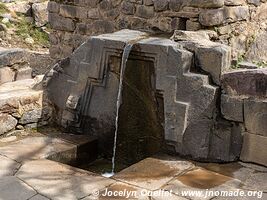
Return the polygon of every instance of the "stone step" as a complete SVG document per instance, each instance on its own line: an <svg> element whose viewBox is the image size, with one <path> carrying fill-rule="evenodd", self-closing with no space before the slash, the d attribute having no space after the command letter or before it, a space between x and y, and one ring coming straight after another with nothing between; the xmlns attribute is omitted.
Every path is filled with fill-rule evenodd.
<svg viewBox="0 0 267 200"><path fill-rule="evenodd" d="M51 110L48 106L44 105L43 98L43 90L38 90L32 89L41 82L43 76L38 76L33 79L26 79L18 81L6 83L0 85L0 122L3 124L0 128L0 136L9 132L10 131L15 130L18 125L26 127L35 127L39 124L45 124L50 117Z"/></svg>
<svg viewBox="0 0 267 200"><path fill-rule="evenodd" d="M51 59L48 51L41 52L31 51L27 49L15 48L1 48L0 46L0 68L7 66L13 66L17 64L21 64L26 63L32 68L37 70L38 74L42 74L46 72L50 65L52 65L54 61L55 60Z"/></svg>

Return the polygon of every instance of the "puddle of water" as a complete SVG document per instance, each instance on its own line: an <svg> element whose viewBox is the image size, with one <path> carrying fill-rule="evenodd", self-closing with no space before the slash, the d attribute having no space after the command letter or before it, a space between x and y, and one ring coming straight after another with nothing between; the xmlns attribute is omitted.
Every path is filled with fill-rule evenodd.
<svg viewBox="0 0 267 200"><path fill-rule="evenodd" d="M110 160L102 158L99 158L93 162L79 166L79 168L90 171L91 172L95 172L93 173L99 174L106 177L110 176L110 177L114 174L111 174L111 166L112 162ZM129 166L124 165L120 163L116 163L116 169L115 171L116 173L128 167Z"/></svg>
<svg viewBox="0 0 267 200"><path fill-rule="evenodd" d="M160 179L168 177L172 177L176 175L177 173L177 169L173 168L170 166L159 161L159 160L151 158L148 158L135 164L117 174L116 177L119 178L130 180L149 180L154 179L152 180Z"/></svg>
<svg viewBox="0 0 267 200"><path fill-rule="evenodd" d="M197 170L190 171L181 176L178 177L178 180L182 182L185 185L195 188L204 189L208 189L213 188L220 185L224 184L226 182L231 180L231 178L223 175L219 174L203 169L195 169Z"/></svg>
<svg viewBox="0 0 267 200"><path fill-rule="evenodd" d="M211 171L227 176L231 177L235 177L234 173L240 170L240 169L244 167L240 164L236 162L237 163L228 163L224 164L214 163L196 163L196 165L197 165Z"/></svg>
<svg viewBox="0 0 267 200"><path fill-rule="evenodd" d="M107 172L100 174L104 177L109 178L113 176L114 176L115 173L111 172Z"/></svg>

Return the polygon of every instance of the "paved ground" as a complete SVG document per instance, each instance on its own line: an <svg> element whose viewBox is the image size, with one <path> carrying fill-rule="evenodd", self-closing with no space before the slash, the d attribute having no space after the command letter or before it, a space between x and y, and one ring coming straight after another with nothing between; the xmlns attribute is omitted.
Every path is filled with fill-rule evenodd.
<svg viewBox="0 0 267 200"><path fill-rule="evenodd" d="M177 158L165 155L160 155L152 158L148 158L125 169L109 179L96 174L53 161L46 159L53 157L54 153L58 155L63 151L63 156L59 157L66 161L66 155L73 156L79 144L80 139L73 144L61 138L52 138L48 136L41 135L35 136L30 135L25 138L16 141L1 143L0 148L0 200L40 200L55 199L70 200L81 199L85 200L104 199L122 199L167 200L205 199L224 200L233 199L237 200L258 199L267 199L267 168L252 164L247 164L239 162L230 164L204 164L187 161ZM252 195L247 191L254 190L254 197L219 197L212 191L227 191L238 192L242 191L247 195ZM184 191L191 191L199 193L183 194ZM204 197L207 191L210 192L208 197ZM113 196L106 196L108 194Z"/></svg>

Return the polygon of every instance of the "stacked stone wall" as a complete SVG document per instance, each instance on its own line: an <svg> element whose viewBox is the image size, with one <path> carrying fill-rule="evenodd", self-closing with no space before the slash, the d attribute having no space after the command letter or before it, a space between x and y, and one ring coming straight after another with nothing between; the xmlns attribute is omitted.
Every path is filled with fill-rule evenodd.
<svg viewBox="0 0 267 200"><path fill-rule="evenodd" d="M127 28L130 29L146 31L154 33L171 33L175 30L183 30L196 31L204 29L213 31L213 40L229 45L233 47L233 59L245 59L261 62L267 61L267 56L256 49L262 44L261 40L266 36L266 31L267 5L266 0L69 0L65 1L57 0L49 2L48 8L49 14L49 21L53 30L50 36L51 47L50 51L52 58L61 58L69 56L88 36L108 33Z"/></svg>

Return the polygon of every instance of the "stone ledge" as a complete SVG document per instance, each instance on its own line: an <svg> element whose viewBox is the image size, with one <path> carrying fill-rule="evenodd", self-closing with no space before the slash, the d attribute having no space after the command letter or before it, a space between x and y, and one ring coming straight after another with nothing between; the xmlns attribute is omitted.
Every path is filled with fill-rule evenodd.
<svg viewBox="0 0 267 200"><path fill-rule="evenodd" d="M228 94L233 96L235 95L239 96L256 97L260 97L264 98L267 97L267 69L265 68L266 69L262 69L240 70L236 70L225 73L222 76L222 87L224 91Z"/></svg>

